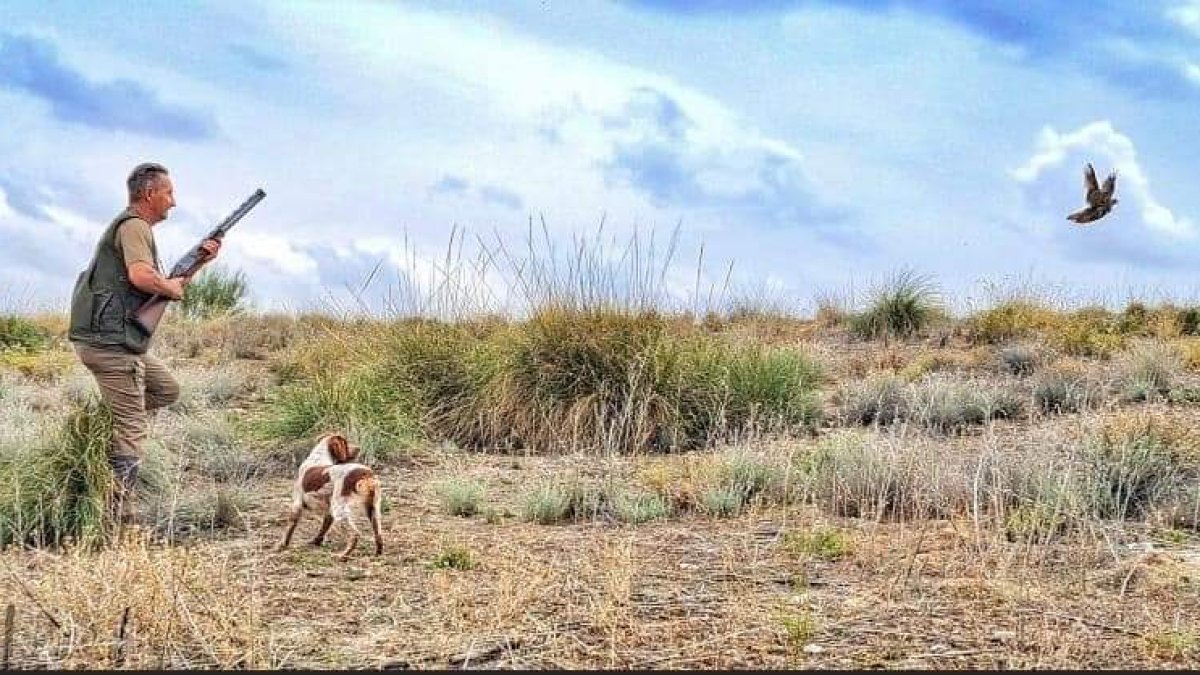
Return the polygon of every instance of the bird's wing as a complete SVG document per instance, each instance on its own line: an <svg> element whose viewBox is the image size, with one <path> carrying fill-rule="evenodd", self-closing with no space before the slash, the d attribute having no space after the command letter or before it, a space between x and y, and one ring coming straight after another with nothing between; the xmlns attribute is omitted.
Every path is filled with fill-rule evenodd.
<svg viewBox="0 0 1200 675"><path fill-rule="evenodd" d="M1102 189L1103 193L1108 197L1111 197L1115 189L1116 173L1115 171L1106 176Z"/></svg>
<svg viewBox="0 0 1200 675"><path fill-rule="evenodd" d="M1084 172L1084 176L1085 194L1089 194L1094 190L1100 189L1095 171L1090 161L1085 167Z"/></svg>
<svg viewBox="0 0 1200 675"><path fill-rule="evenodd" d="M1098 219L1097 209L1093 207L1086 207L1068 215L1067 219L1080 224L1090 223Z"/></svg>

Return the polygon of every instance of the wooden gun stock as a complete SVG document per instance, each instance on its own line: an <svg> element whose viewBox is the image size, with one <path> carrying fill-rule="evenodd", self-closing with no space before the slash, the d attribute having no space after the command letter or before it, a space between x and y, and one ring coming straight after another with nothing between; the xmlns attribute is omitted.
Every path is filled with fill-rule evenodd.
<svg viewBox="0 0 1200 675"><path fill-rule="evenodd" d="M148 335L152 335L163 317L170 299L160 295L154 295L137 308L131 315L133 322Z"/></svg>

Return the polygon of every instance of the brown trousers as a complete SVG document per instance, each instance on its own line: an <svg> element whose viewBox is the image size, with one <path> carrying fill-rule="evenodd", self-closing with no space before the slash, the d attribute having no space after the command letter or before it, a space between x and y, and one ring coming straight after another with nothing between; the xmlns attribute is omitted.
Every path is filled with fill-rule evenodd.
<svg viewBox="0 0 1200 675"><path fill-rule="evenodd" d="M143 457L141 445L147 434L149 413L178 401L181 387L161 360L149 354L134 354L120 348L102 348L80 343L73 343L80 360L94 375L104 399L112 410L114 425L114 438L110 456L135 463Z"/></svg>

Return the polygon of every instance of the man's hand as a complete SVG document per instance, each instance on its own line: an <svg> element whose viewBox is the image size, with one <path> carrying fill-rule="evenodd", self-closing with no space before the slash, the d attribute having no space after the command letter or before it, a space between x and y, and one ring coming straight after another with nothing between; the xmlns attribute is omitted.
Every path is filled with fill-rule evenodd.
<svg viewBox="0 0 1200 675"><path fill-rule="evenodd" d="M190 281L190 277L176 277L163 280L163 295L173 300L182 300L184 293L184 289Z"/></svg>
<svg viewBox="0 0 1200 675"><path fill-rule="evenodd" d="M221 246L221 241L218 239L207 239L202 242L200 247L206 253L201 259L202 263L206 264L215 258L217 255Z"/></svg>

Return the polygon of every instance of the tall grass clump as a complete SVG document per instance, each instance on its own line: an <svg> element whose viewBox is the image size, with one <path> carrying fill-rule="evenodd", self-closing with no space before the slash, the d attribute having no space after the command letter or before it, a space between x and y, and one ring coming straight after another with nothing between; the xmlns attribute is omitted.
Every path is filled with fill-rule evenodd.
<svg viewBox="0 0 1200 675"><path fill-rule="evenodd" d="M106 508L113 486L113 475L108 459L112 436L112 419L110 410L95 396L78 403L66 416L61 429L39 447L7 450L0 458L0 545L19 544L43 546L73 543L89 548L103 543L108 522Z"/></svg>
<svg viewBox="0 0 1200 675"><path fill-rule="evenodd" d="M825 378L821 365L806 353L787 347L767 347L756 343L731 345L714 339L674 340L661 355L659 388L672 406L673 427L667 430L677 447L694 448L720 441L730 442L755 433L791 433L812 430L820 423L823 414L816 390Z"/></svg>
<svg viewBox="0 0 1200 675"><path fill-rule="evenodd" d="M938 444L916 439L910 442L901 437L846 431L823 438L810 456L806 457L801 474L804 493L819 506L838 516L901 520L943 516L968 502L967 472L955 462L949 461L938 448Z"/></svg>
<svg viewBox="0 0 1200 675"><path fill-rule="evenodd" d="M1053 329L1061 320L1059 314L1038 300L1029 298L1013 298L974 314L966 320L966 332L975 342L998 343L1019 339L1030 339L1038 337Z"/></svg>
<svg viewBox="0 0 1200 675"><path fill-rule="evenodd" d="M430 299L416 298L416 287L408 288L409 304L455 318L453 323L419 314L384 322L336 325L294 349L279 369L289 381L276 393L261 427L267 436L289 440L310 436L324 429L358 425L400 441L400 431L475 449L523 450L536 452L585 450L622 453L697 448L719 439L763 431L788 431L814 428L821 414L816 392L821 377L819 365L804 353L788 348L737 343L667 314L662 270L653 261L653 244L646 250L637 237L618 258L581 240L564 260L553 249L516 261L504 247L488 261L509 260L521 314L498 321L468 314L483 292L470 293L448 258L443 283L431 284ZM482 278L487 270L473 269L467 277Z"/></svg>
<svg viewBox="0 0 1200 675"><path fill-rule="evenodd" d="M480 505L485 493L483 485L475 481L455 480L447 480L436 485L435 489L441 501L444 510L451 515L468 517L480 512Z"/></svg>
<svg viewBox="0 0 1200 675"><path fill-rule="evenodd" d="M1175 346L1168 343L1152 341L1138 343L1118 358L1118 385L1121 396L1124 400L1141 401L1158 399L1166 396L1184 371L1183 355Z"/></svg>
<svg viewBox="0 0 1200 675"><path fill-rule="evenodd" d="M814 392L821 378L819 366L806 355L788 349L730 345L718 339L678 334L659 313L612 309L573 310L547 308L504 334L490 354L500 362L486 380L483 403L476 407L489 422L490 440L537 450L600 450L627 453L699 448L720 439L758 431L809 428L815 425L821 412Z"/></svg>
<svg viewBox="0 0 1200 675"><path fill-rule="evenodd" d="M29 320L19 316L11 315L0 316L0 350L13 349L27 351L39 349L47 345L50 338L48 331Z"/></svg>
<svg viewBox="0 0 1200 675"><path fill-rule="evenodd" d="M889 282L877 290L869 307L864 311L853 315L850 323L852 331L863 339L890 338L907 338L926 328L936 320L945 316L939 292L935 284L928 277L906 270L899 273Z"/></svg>
<svg viewBox="0 0 1200 675"><path fill-rule="evenodd" d="M396 379L394 368L388 364L390 337L386 326L364 322L348 324L324 330L315 338L296 345L285 359L288 381L270 392L264 411L252 423L252 429L261 439L285 442L307 440L331 430L346 433L364 449L366 459L379 458L416 437L419 432L419 394L410 382Z"/></svg>
<svg viewBox="0 0 1200 675"><path fill-rule="evenodd" d="M903 418L906 413L906 383L901 376L885 374L873 374L862 380L856 380L848 384L838 393L840 402L839 406L841 418L848 423L863 425L886 425Z"/></svg>
<svg viewBox="0 0 1200 675"><path fill-rule="evenodd" d="M1068 313L1046 332L1045 339L1052 348L1066 355L1086 357L1105 358L1124 348L1128 336L1121 332L1119 320L1113 313L1101 307L1084 307Z"/></svg>
<svg viewBox="0 0 1200 675"><path fill-rule="evenodd" d="M496 355L504 363L486 394L489 399L494 440L507 438L524 447L538 450L611 449L622 453L647 447L655 438L658 430L671 424L672 404L660 393L658 360L667 338L665 321L657 313L591 310L544 309L506 336Z"/></svg>
<svg viewBox="0 0 1200 675"><path fill-rule="evenodd" d="M1005 386L988 386L983 383L930 376L909 387L905 408L905 417L935 431L943 433L956 433L992 420L1017 418L1025 412L1025 399L1015 389Z"/></svg>
<svg viewBox="0 0 1200 675"><path fill-rule="evenodd" d="M1095 510L1098 517L1123 519L1144 517L1174 494L1181 485L1194 485L1200 478L1200 437L1195 434L1189 425L1154 414L1132 414L1119 416L1104 423L1084 444L1083 454L1092 469L1095 482Z"/></svg>
<svg viewBox="0 0 1200 675"><path fill-rule="evenodd" d="M1062 414L1078 412L1089 409L1099 404L1104 396L1101 385L1079 366L1071 363L1059 363L1037 372L1031 379L1032 398L1035 409L1044 414Z"/></svg>
<svg viewBox="0 0 1200 675"><path fill-rule="evenodd" d="M243 311L248 288L243 272L230 272L218 265L204 270L185 288L184 295L180 303L180 310L185 317L193 319L207 319L228 314L234 314Z"/></svg>

